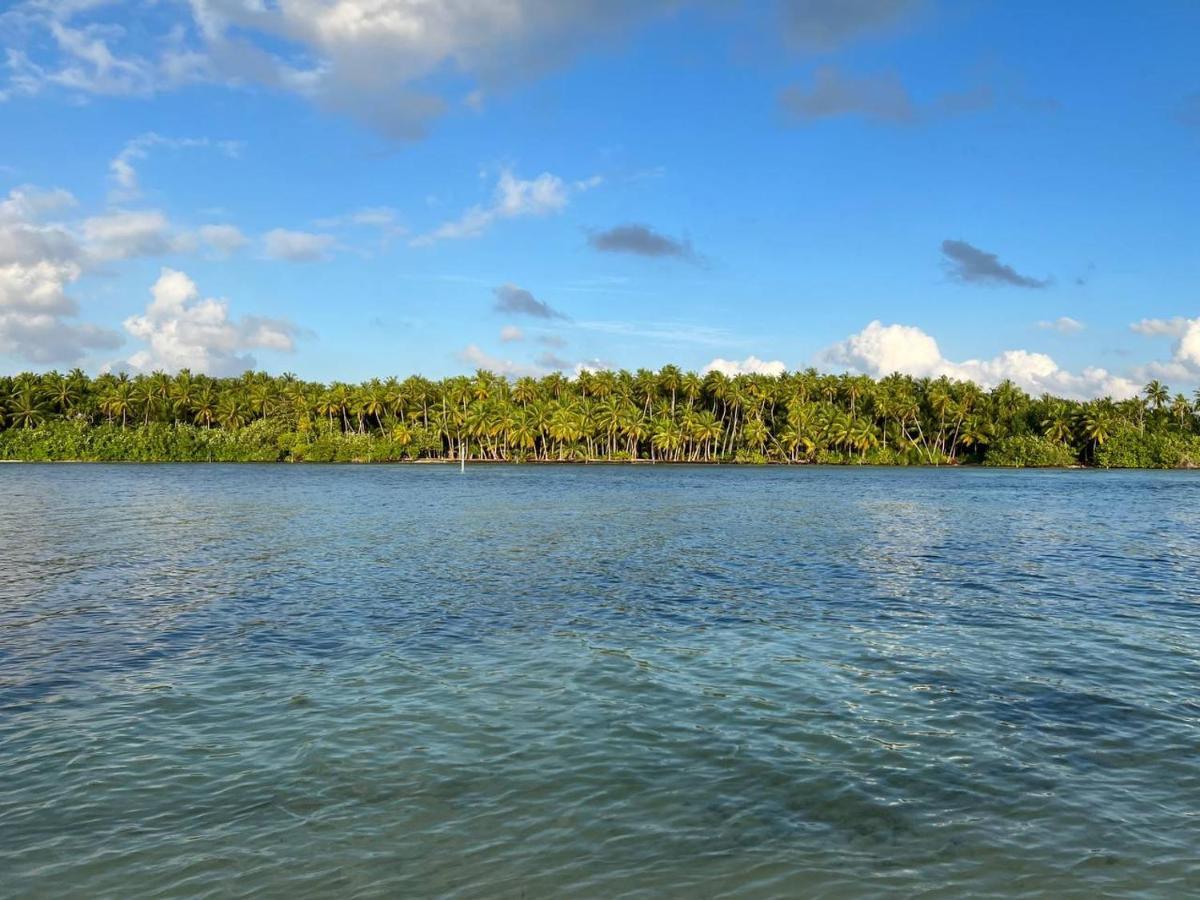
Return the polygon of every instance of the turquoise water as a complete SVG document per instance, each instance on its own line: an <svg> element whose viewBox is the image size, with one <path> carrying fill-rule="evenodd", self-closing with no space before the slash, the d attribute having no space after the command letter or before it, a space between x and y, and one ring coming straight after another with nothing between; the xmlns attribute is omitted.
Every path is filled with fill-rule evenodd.
<svg viewBox="0 0 1200 900"><path fill-rule="evenodd" d="M1195 473L580 467L380 467L5 465L0 467L0 888L4 896L674 897L867 896L1180 896L1200 894L1200 477Z"/></svg>

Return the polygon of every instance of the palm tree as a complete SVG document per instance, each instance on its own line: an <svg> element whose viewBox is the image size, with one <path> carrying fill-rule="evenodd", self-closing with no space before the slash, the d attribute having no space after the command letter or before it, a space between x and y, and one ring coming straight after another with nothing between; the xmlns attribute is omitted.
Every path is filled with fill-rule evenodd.
<svg viewBox="0 0 1200 900"><path fill-rule="evenodd" d="M1174 398L1170 410L1172 414L1178 421L1180 429L1184 428L1187 420L1192 414L1192 410L1191 405L1184 393L1177 393Z"/></svg>
<svg viewBox="0 0 1200 900"><path fill-rule="evenodd" d="M195 422L206 427L211 427L217 419L218 411L218 400L215 392L211 385L204 384L195 396L191 406L192 415Z"/></svg>
<svg viewBox="0 0 1200 900"><path fill-rule="evenodd" d="M1064 444L1068 442L1072 434L1072 427L1069 412L1066 404L1057 401L1051 410L1040 424L1044 436L1050 440Z"/></svg>
<svg viewBox="0 0 1200 900"><path fill-rule="evenodd" d="M10 399L8 418L13 426L27 429L37 427L45 423L49 414L45 400L33 389L29 387L24 387Z"/></svg>
<svg viewBox="0 0 1200 900"><path fill-rule="evenodd" d="M1092 458L1095 459L1097 451L1110 438L1113 427L1112 417L1108 408L1101 402L1093 402L1085 407L1080 416L1081 430L1085 439L1092 444Z"/></svg>
<svg viewBox="0 0 1200 900"><path fill-rule="evenodd" d="M101 408L110 419L120 417L122 428L126 427L128 418L134 407L134 388L130 382L123 380L115 384L112 388L104 397L101 402Z"/></svg>
<svg viewBox="0 0 1200 900"><path fill-rule="evenodd" d="M231 391L225 393L220 399L216 413L216 418L225 428L234 429L243 427L250 419L252 414L248 403L237 393Z"/></svg>
<svg viewBox="0 0 1200 900"><path fill-rule="evenodd" d="M83 398L83 391L79 381L73 377L64 377L55 372L46 377L49 382L47 395L60 414L64 416L70 415Z"/></svg>
<svg viewBox="0 0 1200 900"><path fill-rule="evenodd" d="M1167 403L1169 396L1169 389L1156 379L1148 383L1143 390L1145 396L1147 401L1156 412L1160 411Z"/></svg>

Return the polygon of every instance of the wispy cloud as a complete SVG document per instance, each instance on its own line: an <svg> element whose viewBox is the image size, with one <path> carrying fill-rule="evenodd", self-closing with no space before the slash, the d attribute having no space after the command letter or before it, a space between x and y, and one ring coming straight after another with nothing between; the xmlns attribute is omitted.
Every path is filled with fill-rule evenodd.
<svg viewBox="0 0 1200 900"><path fill-rule="evenodd" d="M230 224L209 224L198 229L198 234L201 240L209 246L218 258L227 258L239 250L247 244L248 240L238 227Z"/></svg>
<svg viewBox="0 0 1200 900"><path fill-rule="evenodd" d="M547 374L546 368L534 364L518 362L511 359L499 357L490 354L475 344L470 344L456 354L458 360L474 368L483 369L505 377L538 376Z"/></svg>
<svg viewBox="0 0 1200 900"><path fill-rule="evenodd" d="M574 323L573 327L583 330L616 336L677 344L695 344L712 346L739 345L748 343L745 339L735 337L725 330L688 323L662 322L635 322L594 320Z"/></svg>
<svg viewBox="0 0 1200 900"><path fill-rule="evenodd" d="M1062 316L1053 320L1045 320L1037 322L1037 327L1042 330L1052 330L1064 334L1073 334L1082 331L1086 327L1084 323L1068 316Z"/></svg>
<svg viewBox="0 0 1200 900"><path fill-rule="evenodd" d="M147 132L128 141L119 153L110 161L109 168L110 176L114 186L110 193L110 199L118 202L131 200L140 196L141 192L136 163L147 159L151 150L157 148L173 150L193 148L214 148L230 158L238 157L243 145L240 141L224 140L215 141L208 138L178 138L166 137L154 132Z"/></svg>
<svg viewBox="0 0 1200 900"><path fill-rule="evenodd" d="M490 204L471 206L457 219L446 222L431 232L413 238L409 243L414 246L427 246L442 240L455 240L481 237L496 221L523 217L542 217L561 212L568 204L572 194L591 189L601 182L599 176L569 184L557 175L545 172L532 179L525 180L515 176L511 170L505 168L500 173Z"/></svg>
<svg viewBox="0 0 1200 900"><path fill-rule="evenodd" d="M294 262L303 262L322 261L329 258L336 241L332 235L275 228L263 235L263 245L266 256L271 259Z"/></svg>

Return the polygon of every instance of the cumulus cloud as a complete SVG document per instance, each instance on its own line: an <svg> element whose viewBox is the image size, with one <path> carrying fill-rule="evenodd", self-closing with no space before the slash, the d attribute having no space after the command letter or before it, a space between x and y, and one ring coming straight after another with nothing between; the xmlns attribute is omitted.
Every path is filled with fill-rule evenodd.
<svg viewBox="0 0 1200 900"><path fill-rule="evenodd" d="M1082 331L1086 327L1084 323L1068 316L1062 316L1053 320L1045 320L1037 322L1037 327L1042 330L1051 330L1056 331L1062 334L1073 334Z"/></svg>
<svg viewBox="0 0 1200 900"><path fill-rule="evenodd" d="M643 224L630 223L621 225L606 230L590 233L588 241L592 248L602 252L628 253L648 257L673 257L695 261L696 257L690 241L676 239L662 234Z"/></svg>
<svg viewBox="0 0 1200 900"><path fill-rule="evenodd" d="M229 224L211 224L202 226L198 230L198 234L201 240L220 258L227 258L242 248L248 243L248 239L236 226Z"/></svg>
<svg viewBox="0 0 1200 900"><path fill-rule="evenodd" d="M44 190L31 185L23 185L13 189L5 199L0 202L0 225L41 222L49 216L76 207L79 201L69 192L60 188Z"/></svg>
<svg viewBox="0 0 1200 900"><path fill-rule="evenodd" d="M327 234L314 233L276 228L266 233L263 237L264 252L268 258L294 262L306 262L326 260L335 244L335 238Z"/></svg>
<svg viewBox="0 0 1200 900"><path fill-rule="evenodd" d="M524 340L525 336L524 332L518 327L514 325L505 325L500 332L500 340L504 342L514 342Z"/></svg>
<svg viewBox="0 0 1200 900"><path fill-rule="evenodd" d="M1157 318L1146 318L1130 325L1130 331L1147 336L1167 336L1180 337L1188 330L1193 320L1182 317L1174 317L1169 319Z"/></svg>
<svg viewBox="0 0 1200 900"><path fill-rule="evenodd" d="M1134 332L1151 337L1174 337L1171 360L1152 362L1140 369L1141 373L1149 377L1177 379L1195 383L1200 377L1200 317L1192 318L1175 317L1168 319L1154 318L1144 319L1129 326Z"/></svg>
<svg viewBox="0 0 1200 900"><path fill-rule="evenodd" d="M962 282L990 285L1008 285L1033 289L1044 288L1050 283L1050 279L1039 279L1020 274L1011 266L1000 262L996 254L984 251L964 241L947 239L942 242L941 249L948 265L951 276Z"/></svg>
<svg viewBox="0 0 1200 900"><path fill-rule="evenodd" d="M495 300L494 309L499 312L522 315L546 319L567 319L564 314L554 309L544 302L536 299L529 291L510 283L493 289Z"/></svg>
<svg viewBox="0 0 1200 900"><path fill-rule="evenodd" d="M216 376L232 375L255 367L256 359L247 351L258 348L287 352L293 351L298 328L288 321L249 316L238 319L230 318L227 300L202 297L194 281L181 271L163 268L151 291L152 299L143 314L127 318L123 324L128 334L149 345L128 358L129 365L142 371L161 370L172 372L184 367Z"/></svg>
<svg viewBox="0 0 1200 900"><path fill-rule="evenodd" d="M83 220L82 230L85 243L90 253L98 259L104 261L125 259L141 256L153 256L191 249L192 243L189 236L174 233L166 216L158 210L118 210Z"/></svg>
<svg viewBox="0 0 1200 900"><path fill-rule="evenodd" d="M590 189L600 182L594 178L568 185L560 176L545 172L530 180L523 180L514 175L511 170L505 169L500 172L490 205L473 205L457 219L445 223L430 233L416 237L410 243L415 246L428 245L440 240L475 238L485 233L495 221L522 217L540 217L559 212L568 205L570 193Z"/></svg>
<svg viewBox="0 0 1200 900"><path fill-rule="evenodd" d="M822 66L815 71L811 86L788 85L778 96L779 106L789 119L800 124L844 116L857 116L875 122L903 125L966 114L991 107L994 97L990 88L983 86L959 92L944 93L925 105L918 105L898 76L892 72L855 76L832 66Z"/></svg>
<svg viewBox="0 0 1200 900"><path fill-rule="evenodd" d="M1137 394L1140 385L1130 379L1115 375L1100 367L1087 367L1077 374L1061 369L1049 355L1021 350L1008 350L990 359L973 359L957 362L946 359L934 338L917 327L898 324L885 325L876 319L859 332L821 352L816 359L819 366L863 373L878 378L896 372L917 377L946 377L973 381L988 389L1007 379L1033 394L1049 393L1072 398L1085 399L1101 396L1124 398Z"/></svg>
<svg viewBox="0 0 1200 900"><path fill-rule="evenodd" d="M396 140L422 138L436 119L455 106L480 109L483 99L565 64L575 56L687 7L711 8L710 0L458 0L442 3L407 0L297 0L270 3L259 0L196 0L176 5L183 17L150 16L135 29L120 27L121 5L89 0L27 0L17 6L25 46L9 46L8 83L0 83L0 99L58 88L76 94L145 96L203 82L237 88L255 84L301 97L323 110L349 118ZM855 39L891 30L924 4L919 0L781 0L778 31L785 42L802 51L830 52ZM456 76L441 88L438 76L448 71Z"/></svg>
<svg viewBox="0 0 1200 900"><path fill-rule="evenodd" d="M571 58L578 49L594 47L598 41L676 7L678 0L645 0L639 3L582 0L567 3L542 0L461 0L452 4L389 0L338 0L322 3L247 4L233 0L192 0L193 15L201 37L206 77L234 82L257 82L302 95L324 110L350 117L390 137L405 140L419 138L448 107L448 101L430 87L430 77L450 69L478 82L478 90L490 91L534 76ZM301 49L302 54L283 55L281 44Z"/></svg>
<svg viewBox="0 0 1200 900"><path fill-rule="evenodd" d="M66 291L83 274L88 255L75 236L66 226L45 221L50 215L76 206L74 197L62 190L44 191L27 186L13 189L0 204L0 353L11 354L38 364L78 362L90 350L118 347L122 338L111 330L73 321L79 312L79 305Z"/></svg>
<svg viewBox="0 0 1200 900"><path fill-rule="evenodd" d="M719 357L714 359L703 368L702 373L716 371L730 377L741 375L757 375L780 376L786 372L786 366L781 360L765 361L755 356L751 355L742 360L729 360Z"/></svg>
<svg viewBox="0 0 1200 900"><path fill-rule="evenodd" d="M567 340L558 335L548 334L537 335L535 340L542 345L555 349L561 349L567 346Z"/></svg>

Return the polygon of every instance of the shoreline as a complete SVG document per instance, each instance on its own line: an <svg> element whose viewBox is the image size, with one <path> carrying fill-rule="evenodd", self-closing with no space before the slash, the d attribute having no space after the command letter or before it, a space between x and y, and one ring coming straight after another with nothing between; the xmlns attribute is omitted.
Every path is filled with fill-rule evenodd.
<svg viewBox="0 0 1200 900"><path fill-rule="evenodd" d="M1200 467L1192 465L1171 467L1133 466L1091 466L1079 464L1067 466L1002 466L971 462L909 464L810 462L806 461L788 462L741 462L633 460L477 460L467 460L467 467L600 467L742 469L888 469L1017 471L1022 470L1061 471L1200 471ZM206 466L222 465L243 466L325 466L348 467L371 466L439 466L460 467L460 459L438 459L424 458L413 460L371 460L361 459L342 461L270 460L99 460L77 459L44 460L30 459L0 459L0 464L42 466L65 465L108 465L131 466L185 465Z"/></svg>

